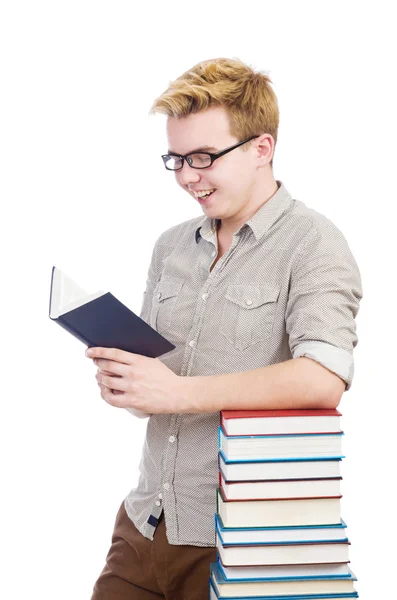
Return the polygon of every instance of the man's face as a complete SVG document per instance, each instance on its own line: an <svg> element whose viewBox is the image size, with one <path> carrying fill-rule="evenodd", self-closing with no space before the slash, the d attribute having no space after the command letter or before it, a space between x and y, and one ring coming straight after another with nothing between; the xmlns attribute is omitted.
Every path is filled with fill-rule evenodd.
<svg viewBox="0 0 397 600"><path fill-rule="evenodd" d="M219 158L210 167L203 169L195 169L190 167L185 160L182 169L175 172L177 183L190 194L195 201L200 203L204 213L209 217L233 221L243 217L245 212L249 210L257 175L257 152L253 145L244 152L240 147ZM231 135L229 129L229 118L225 109L220 106L179 119L169 117L167 123L168 151L184 155L199 149L214 153L229 147L241 141ZM195 192L205 191L216 189L207 199L196 198ZM254 142L248 142L249 146Z"/></svg>

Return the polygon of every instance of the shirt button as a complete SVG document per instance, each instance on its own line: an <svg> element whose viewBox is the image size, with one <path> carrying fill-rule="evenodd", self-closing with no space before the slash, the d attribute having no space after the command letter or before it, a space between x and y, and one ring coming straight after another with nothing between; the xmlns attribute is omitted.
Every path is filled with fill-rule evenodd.
<svg viewBox="0 0 397 600"><path fill-rule="evenodd" d="M215 257L216 253L215 249L213 252L212 250L211 256L214 257Z"/></svg>
<svg viewBox="0 0 397 600"><path fill-rule="evenodd" d="M158 496L161 500L163 497L162 493L159 493Z"/></svg>
<svg viewBox="0 0 397 600"><path fill-rule="evenodd" d="M164 482L163 487L165 490L169 490L170 485L168 484L170 483L165 483Z"/></svg>
<svg viewBox="0 0 397 600"><path fill-rule="evenodd" d="M249 299L247 299L246 302L246 304L250 306L251 304L252 306L253 301Z"/></svg>
<svg viewBox="0 0 397 600"><path fill-rule="evenodd" d="M176 437L173 435L169 437L169 442L173 443L175 441Z"/></svg>
<svg viewBox="0 0 397 600"><path fill-rule="evenodd" d="M203 301L204 300L208 300L207 299L209 295L208 293L204 293L202 296Z"/></svg>
<svg viewBox="0 0 397 600"><path fill-rule="evenodd" d="M161 502L160 501L156 501L155 504L156 506L160 506L161 504Z"/></svg>
<svg viewBox="0 0 397 600"><path fill-rule="evenodd" d="M190 342L189 340L189 346L192 347L192 348L196 346L196 342L195 340L191 340Z"/></svg>

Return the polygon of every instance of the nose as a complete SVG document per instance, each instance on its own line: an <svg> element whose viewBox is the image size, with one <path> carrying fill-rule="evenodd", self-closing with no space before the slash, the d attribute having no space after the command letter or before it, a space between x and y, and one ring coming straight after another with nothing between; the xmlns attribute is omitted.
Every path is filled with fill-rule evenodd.
<svg viewBox="0 0 397 600"><path fill-rule="evenodd" d="M180 185L187 186L191 183L196 183L200 181L200 174L199 170L194 168L190 167L186 160L184 159L182 169L176 172Z"/></svg>

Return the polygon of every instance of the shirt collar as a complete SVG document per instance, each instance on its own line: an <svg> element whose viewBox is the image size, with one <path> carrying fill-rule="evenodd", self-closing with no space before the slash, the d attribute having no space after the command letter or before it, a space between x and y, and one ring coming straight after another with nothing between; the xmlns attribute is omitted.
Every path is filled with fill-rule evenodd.
<svg viewBox="0 0 397 600"><path fill-rule="evenodd" d="M292 197L281 181L277 181L278 189L276 193L257 210L257 211L242 227L246 225L250 227L257 241L261 238L290 207L293 201ZM217 229L217 219L204 216L200 224L195 230L195 240L197 244L201 237L205 238L213 234Z"/></svg>

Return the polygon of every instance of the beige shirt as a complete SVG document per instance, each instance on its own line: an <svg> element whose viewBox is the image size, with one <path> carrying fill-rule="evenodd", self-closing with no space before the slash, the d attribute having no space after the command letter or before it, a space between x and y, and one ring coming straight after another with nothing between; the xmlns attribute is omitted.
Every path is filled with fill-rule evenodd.
<svg viewBox="0 0 397 600"><path fill-rule="evenodd" d="M250 370L304 356L314 359L342 378L350 389L353 375L353 349L357 343L355 320L362 294L360 272L344 237L332 222L300 201L294 200L280 181L279 189L233 236L231 246L210 270L218 254L216 220L201 216L176 225L160 235L154 247L141 314L143 319L172 342L177 348L161 357L162 362L179 376L208 376ZM216 491L218 484L218 436L219 416L218 412L194 414L153 414L149 419L139 467L140 473L138 484L125 498L125 507L129 516L144 536L152 540L159 515L164 509L168 542L177 545L215 546Z"/></svg>

